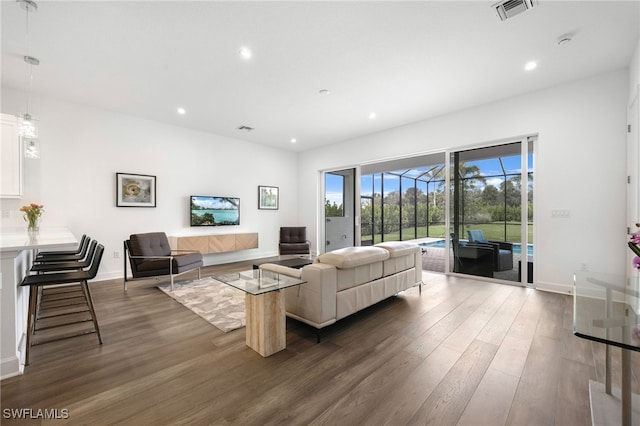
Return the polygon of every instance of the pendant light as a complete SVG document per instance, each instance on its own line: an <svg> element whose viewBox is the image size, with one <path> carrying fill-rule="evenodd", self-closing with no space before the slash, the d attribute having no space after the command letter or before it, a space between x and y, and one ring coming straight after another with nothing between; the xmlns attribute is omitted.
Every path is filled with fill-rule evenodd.
<svg viewBox="0 0 640 426"><path fill-rule="evenodd" d="M36 2L32 0L17 0L22 8L26 10L26 49L27 53L23 58L28 67L28 88L26 104L26 113L19 115L21 122L19 128L19 134L25 141L25 155L29 158L39 158L39 147L37 143L38 133L34 120L30 112L30 97L33 85L33 67L39 65L40 61L36 58L30 55L29 34L30 30L29 25L29 13L32 11L37 11L38 6Z"/></svg>

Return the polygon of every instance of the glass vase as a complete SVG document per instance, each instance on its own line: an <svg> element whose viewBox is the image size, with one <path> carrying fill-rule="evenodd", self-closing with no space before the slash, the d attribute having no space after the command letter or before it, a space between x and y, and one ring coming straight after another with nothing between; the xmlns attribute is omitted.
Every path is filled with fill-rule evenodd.
<svg viewBox="0 0 640 426"><path fill-rule="evenodd" d="M27 231L29 236L37 236L39 232L39 218L28 219L28 224Z"/></svg>

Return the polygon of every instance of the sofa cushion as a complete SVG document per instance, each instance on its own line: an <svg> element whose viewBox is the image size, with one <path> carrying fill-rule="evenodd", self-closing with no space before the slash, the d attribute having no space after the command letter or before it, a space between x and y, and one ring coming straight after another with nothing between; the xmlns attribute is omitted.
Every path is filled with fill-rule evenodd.
<svg viewBox="0 0 640 426"><path fill-rule="evenodd" d="M385 249L389 251L390 258L395 258L407 255L411 255L420 250L420 248L417 244L405 242L397 241L393 241L389 242L377 243L374 247L380 247Z"/></svg>
<svg viewBox="0 0 640 426"><path fill-rule="evenodd" d="M199 267L203 265L201 253L188 253L175 256L173 257L172 273L178 273ZM150 272L154 271L160 275L169 273L169 258L150 259L146 259L138 264L137 267L138 271L143 272Z"/></svg>
<svg viewBox="0 0 640 426"><path fill-rule="evenodd" d="M318 262L332 265L339 269L346 269L386 260L389 256L389 251L379 247L348 247L336 250L323 254L318 257Z"/></svg>
<svg viewBox="0 0 640 426"><path fill-rule="evenodd" d="M377 247L381 247L389 251L391 257L383 263L383 276L387 277L401 271L404 271L413 268L416 264L416 256L420 251L420 247L416 244L405 242L393 241L395 242L387 242L376 244Z"/></svg>
<svg viewBox="0 0 640 426"><path fill-rule="evenodd" d="M336 268L337 274L337 288L338 292L361 285L380 278L383 276L383 262L379 261L368 263L355 267L342 269Z"/></svg>

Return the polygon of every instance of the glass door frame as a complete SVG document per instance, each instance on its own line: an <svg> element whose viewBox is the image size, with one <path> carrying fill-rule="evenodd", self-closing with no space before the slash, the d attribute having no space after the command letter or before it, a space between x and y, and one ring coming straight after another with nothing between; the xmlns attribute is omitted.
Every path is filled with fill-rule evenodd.
<svg viewBox="0 0 640 426"><path fill-rule="evenodd" d="M318 181L319 195L318 212L317 216L320 220L318 222L318 240L317 244L318 254L325 253L327 244L326 227L325 203L326 195L326 183L325 185L326 174L335 174L340 171L353 170L354 174L353 191L353 213L351 223L353 230L353 238L354 246L358 246L361 244L360 203L360 165L355 165L351 166L347 165L342 167L320 170L318 174Z"/></svg>
<svg viewBox="0 0 640 426"><path fill-rule="evenodd" d="M450 255L445 256L445 274L450 275L492 281L535 288L535 281L529 286L528 279L528 258L527 254L528 244L528 201L529 193L528 170L528 162L529 146L532 145L532 169L535 177L535 149L538 138L537 134L499 140L481 144L459 147L445 151L445 178L447 190L445 194L445 229L450 234L453 220L451 208L451 183L451 155L456 152L485 148L507 144L520 143L521 169L521 216L520 220L521 226L520 232L521 248L521 272L520 281L508 281L453 272ZM533 233L535 241L536 206L536 191L534 190L533 211ZM451 253L451 239L450 235L445 240L445 247L446 253ZM533 276L536 277L535 270L536 262L533 260Z"/></svg>

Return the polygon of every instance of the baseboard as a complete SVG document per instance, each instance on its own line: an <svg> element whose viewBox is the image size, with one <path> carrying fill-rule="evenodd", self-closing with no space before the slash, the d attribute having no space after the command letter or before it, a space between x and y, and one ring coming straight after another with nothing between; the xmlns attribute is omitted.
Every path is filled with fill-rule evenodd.
<svg viewBox="0 0 640 426"><path fill-rule="evenodd" d="M558 293L563 294L573 294L573 286L564 284L536 281L535 286L536 290Z"/></svg>
<svg viewBox="0 0 640 426"><path fill-rule="evenodd" d="M20 367L19 359L15 356L7 358L0 360L0 380L2 380L22 374L23 372Z"/></svg>
<svg viewBox="0 0 640 426"><path fill-rule="evenodd" d="M98 273L93 281L101 281L115 279L123 279L123 272L119 271L114 272Z"/></svg>

